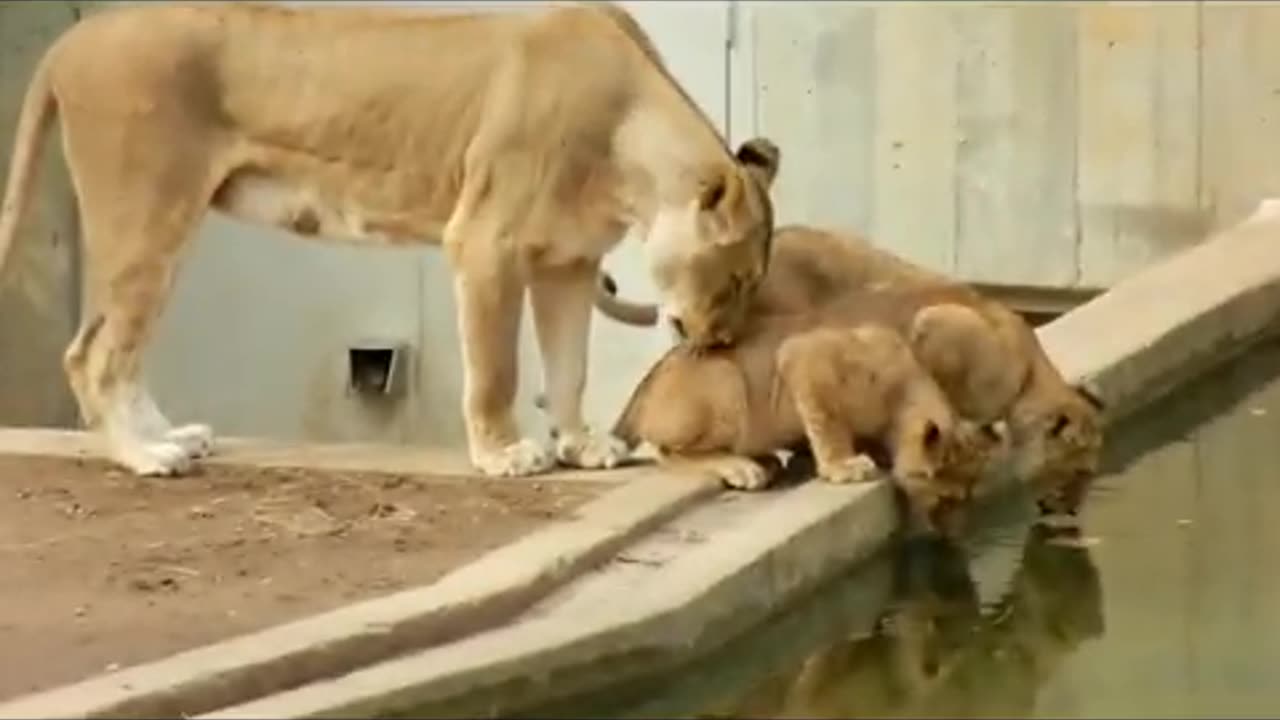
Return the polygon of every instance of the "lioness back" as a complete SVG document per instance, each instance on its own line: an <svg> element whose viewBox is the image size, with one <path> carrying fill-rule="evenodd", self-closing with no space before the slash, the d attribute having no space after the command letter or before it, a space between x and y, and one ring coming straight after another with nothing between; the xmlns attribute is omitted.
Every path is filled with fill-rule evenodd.
<svg viewBox="0 0 1280 720"><path fill-rule="evenodd" d="M442 231L460 192L465 154L486 117L518 117L526 130L560 138L558 162L529 162L520 190L581 182L597 153L609 153L612 136L628 107L632 83L621 79L645 74L650 62L609 14L587 6L480 12L338 6L295 8L249 3L130 6L98 14L66 32L50 51L53 84L101 88L93 103L122 113L137 112L136 104L168 97L174 108L158 105L152 112L181 112L193 135L234 144L244 161L213 201L233 214L254 214L245 198L254 188L236 182L265 167L273 180L306 185L323 206L370 209L362 227L344 227L343 218L292 227L300 233L344 237L371 234L403 241ZM538 206L526 200L511 211L520 214ZM424 67L405 83L406 68ZM447 72L430 63L448 57ZM523 141L514 136L492 142Z"/></svg>

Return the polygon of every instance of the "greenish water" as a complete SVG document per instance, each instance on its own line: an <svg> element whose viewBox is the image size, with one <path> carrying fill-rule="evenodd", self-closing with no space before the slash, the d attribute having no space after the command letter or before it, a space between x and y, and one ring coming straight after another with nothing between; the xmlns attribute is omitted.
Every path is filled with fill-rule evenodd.
<svg viewBox="0 0 1280 720"><path fill-rule="evenodd" d="M682 669L553 709L557 717L1207 717L1280 716L1280 382L1280 343L1270 342L1190 385L1110 431L1106 471L1089 498L1078 536L1035 525L1027 498L1007 498L979 513L975 532L959 546L923 541L901 543L757 629Z"/></svg>

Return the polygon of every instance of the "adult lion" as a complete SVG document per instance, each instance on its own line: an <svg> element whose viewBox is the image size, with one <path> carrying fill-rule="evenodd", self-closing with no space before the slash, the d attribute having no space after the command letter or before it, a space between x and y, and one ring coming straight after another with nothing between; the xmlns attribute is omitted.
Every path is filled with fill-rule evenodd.
<svg viewBox="0 0 1280 720"><path fill-rule="evenodd" d="M586 378L588 329L601 258L634 225L646 239L654 277L667 311L691 347L732 341L765 266L772 219L768 189L746 155L741 163L665 69L651 43L629 15L609 4L476 13L353 7L289 8L257 4L138 5L104 13L73 26L46 52L31 81L19 120L8 188L0 214L0 258L11 245L31 186L41 139L56 108L82 221L89 297L93 306L65 354L65 368L86 424L105 433L110 457L138 474L177 474L210 449L212 432L205 424L173 428L147 392L139 366L144 348L170 293L182 249L208 207L304 235L388 245L442 242L453 269L464 369L463 405L471 460L486 475L523 475L545 470L557 460L582 467L612 466L626 450L616 439L589 431L579 409ZM520 435L511 412L517 380L517 334L525 290L530 291L556 442L553 450Z"/></svg>
<svg viewBox="0 0 1280 720"><path fill-rule="evenodd" d="M916 357L940 385L959 416L981 423L1006 422L1014 451L1015 472L1044 482L1043 506L1046 510L1074 512L1089 480L1097 471L1101 446L1101 401L1085 389L1068 385L1044 351L1032 329L1017 313L966 285L892 255L862 239L799 226L778 228L774 236L769 272L753 300L750 323L738 345L751 343L780 323L793 326L834 322L848 326L872 322L896 329L908 340ZM661 403L649 405L646 426L659 427L665 409ZM630 316L613 315L626 322L653 321L657 315L651 307L648 317L632 306ZM636 390L636 397L652 392L642 386Z"/></svg>

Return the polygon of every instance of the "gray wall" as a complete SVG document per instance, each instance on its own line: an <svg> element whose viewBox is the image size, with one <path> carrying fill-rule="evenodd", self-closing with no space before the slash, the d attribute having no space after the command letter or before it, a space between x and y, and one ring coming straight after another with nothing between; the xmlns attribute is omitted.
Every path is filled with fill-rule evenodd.
<svg viewBox="0 0 1280 720"><path fill-rule="evenodd" d="M56 141L50 141L43 165L37 199L31 206L25 231L9 257L0 291L0 424L23 426L61 426L75 422L77 414L61 370L61 353L72 334L74 285L72 267L75 231L74 207ZM47 45L77 18L76 2L0 2L0 169L0 175L7 176L12 139L22 98L31 72Z"/></svg>
<svg viewBox="0 0 1280 720"><path fill-rule="evenodd" d="M735 127L766 133L779 141L786 155L777 194L784 218L860 230L909 257L972 281L1004 284L1101 287L1204 236L1205 229L1235 222L1262 197L1280 195L1280 167L1274 151L1280 119L1280 6L1276 3L969 3L747 2L739 8L740 49L733 57Z"/></svg>

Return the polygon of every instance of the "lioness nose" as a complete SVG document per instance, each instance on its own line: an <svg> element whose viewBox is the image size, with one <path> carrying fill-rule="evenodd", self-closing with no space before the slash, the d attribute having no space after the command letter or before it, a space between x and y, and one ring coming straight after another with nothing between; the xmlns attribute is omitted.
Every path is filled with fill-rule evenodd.
<svg viewBox="0 0 1280 720"><path fill-rule="evenodd" d="M683 322L678 317L672 317L670 320L670 324L673 330L679 338L683 340L687 338Z"/></svg>

